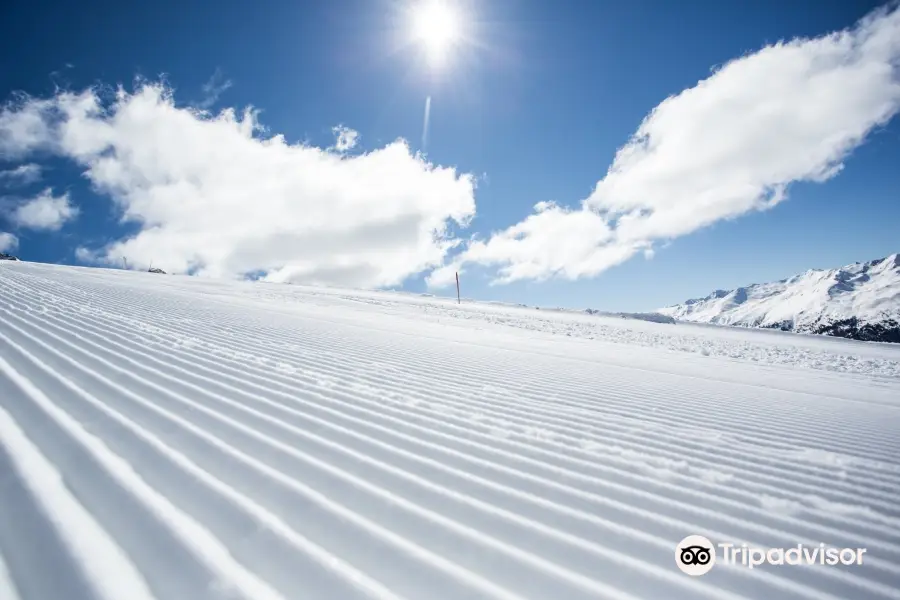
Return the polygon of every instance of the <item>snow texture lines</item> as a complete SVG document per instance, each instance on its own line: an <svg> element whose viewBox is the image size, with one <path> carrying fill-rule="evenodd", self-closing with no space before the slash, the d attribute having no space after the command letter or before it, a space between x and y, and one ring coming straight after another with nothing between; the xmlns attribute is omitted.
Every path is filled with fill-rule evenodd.
<svg viewBox="0 0 900 600"><path fill-rule="evenodd" d="M386 293L333 290L17 263L0 269L0 600L150 598L366 598L383 600L485 598L900 598L900 378L900 352L843 340L801 341L772 332L723 333L715 328L614 319ZM868 548L864 564L851 567L716 567L704 577L687 577L674 564L675 545L688 534L764 547L802 544ZM677 351L683 342L720 349L713 353Z"/></svg>

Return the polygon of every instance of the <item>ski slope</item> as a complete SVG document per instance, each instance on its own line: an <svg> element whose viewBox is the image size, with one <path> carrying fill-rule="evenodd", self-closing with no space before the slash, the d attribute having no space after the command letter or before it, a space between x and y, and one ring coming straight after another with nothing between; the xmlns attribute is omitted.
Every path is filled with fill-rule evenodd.
<svg viewBox="0 0 900 600"><path fill-rule="evenodd" d="M522 598L561 599L900 598L900 346L710 326L658 323L412 295L231 282L110 270L12 263L0 265L0 599L415 599ZM675 566L675 546L687 534L764 547L819 546L867 548L862 566L717 566L703 577L689 577Z"/></svg>

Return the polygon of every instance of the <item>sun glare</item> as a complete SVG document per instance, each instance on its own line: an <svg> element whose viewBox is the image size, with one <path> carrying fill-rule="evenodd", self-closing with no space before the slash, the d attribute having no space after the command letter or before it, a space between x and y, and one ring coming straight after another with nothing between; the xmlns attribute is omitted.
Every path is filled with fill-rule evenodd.
<svg viewBox="0 0 900 600"><path fill-rule="evenodd" d="M429 61L434 63L443 61L448 53L460 39L461 33L460 15L447 0L420 0L413 13L412 32L417 42L422 44L427 53Z"/></svg>

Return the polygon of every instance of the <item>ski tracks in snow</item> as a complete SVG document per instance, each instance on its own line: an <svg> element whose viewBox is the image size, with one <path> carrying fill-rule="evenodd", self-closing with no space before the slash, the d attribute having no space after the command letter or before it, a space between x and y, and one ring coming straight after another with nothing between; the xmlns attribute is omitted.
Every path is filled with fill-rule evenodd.
<svg viewBox="0 0 900 600"><path fill-rule="evenodd" d="M398 333L323 320L296 302L276 313L254 305L245 285L22 263L0 269L0 600L43 598L102 599L347 598L900 598L900 411L895 404L844 399L839 386L824 398L790 389L781 389L774 373L765 388L673 375L652 356L631 369L615 364L458 343L449 329L445 339L417 338L415 318ZM675 545L688 534L765 547L830 546L868 548L863 566L747 567L721 565L700 579L681 574L674 563ZM882 399L887 385L900 393L900 383L872 382Z"/></svg>

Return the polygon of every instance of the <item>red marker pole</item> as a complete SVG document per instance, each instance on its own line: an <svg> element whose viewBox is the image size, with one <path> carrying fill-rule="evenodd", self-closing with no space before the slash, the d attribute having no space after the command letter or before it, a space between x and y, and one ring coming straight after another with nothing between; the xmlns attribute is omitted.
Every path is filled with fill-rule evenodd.
<svg viewBox="0 0 900 600"><path fill-rule="evenodd" d="M458 272L456 272L456 281L458 300L458 304L461 304L460 296L459 277Z"/></svg>

